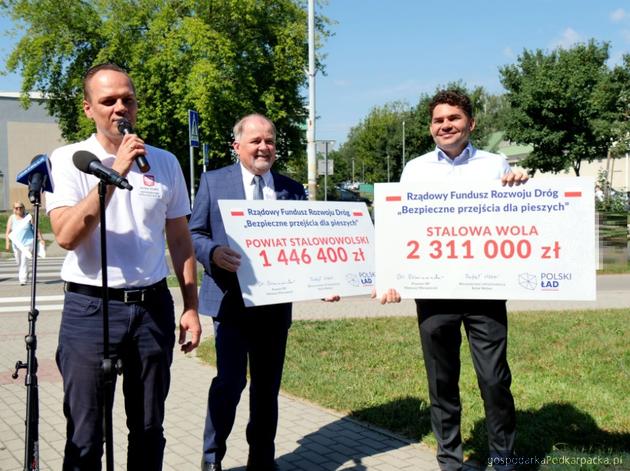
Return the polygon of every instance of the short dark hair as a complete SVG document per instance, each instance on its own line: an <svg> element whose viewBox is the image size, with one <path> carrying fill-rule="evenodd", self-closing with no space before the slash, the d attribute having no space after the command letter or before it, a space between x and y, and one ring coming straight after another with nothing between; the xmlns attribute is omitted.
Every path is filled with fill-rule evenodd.
<svg viewBox="0 0 630 471"><path fill-rule="evenodd" d="M473 118L472 104L470 98L462 92L456 89L449 89L445 90L440 90L434 95L429 104L429 117L432 118L435 107L441 104L446 104L461 108L469 118Z"/></svg>
<svg viewBox="0 0 630 471"><path fill-rule="evenodd" d="M105 63L92 66L86 73L83 80L83 89L84 99L88 100L89 96L89 89L88 84L91 79L99 72L103 70L110 70L122 73L129 77L129 76L126 70L116 64L112 63ZM132 88L135 92L135 88L130 78L129 78Z"/></svg>

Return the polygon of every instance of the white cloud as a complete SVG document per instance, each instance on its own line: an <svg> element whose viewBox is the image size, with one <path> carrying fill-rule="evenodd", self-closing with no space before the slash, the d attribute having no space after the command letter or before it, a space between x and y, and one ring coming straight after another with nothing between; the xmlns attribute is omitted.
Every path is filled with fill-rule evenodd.
<svg viewBox="0 0 630 471"><path fill-rule="evenodd" d="M516 56L514 52L511 47L508 46L503 49L503 55L509 59L514 59Z"/></svg>
<svg viewBox="0 0 630 471"><path fill-rule="evenodd" d="M614 22L619 22L625 19L628 15L625 11L624 9L620 8L610 13L610 19Z"/></svg>
<svg viewBox="0 0 630 471"><path fill-rule="evenodd" d="M554 49L558 48L567 49L582 41L583 41L581 35L571 28L567 27L560 37L552 41L550 45L551 48Z"/></svg>
<svg viewBox="0 0 630 471"><path fill-rule="evenodd" d="M624 29L620 31L621 38L622 37L626 43L630 43L630 30L626 29Z"/></svg>

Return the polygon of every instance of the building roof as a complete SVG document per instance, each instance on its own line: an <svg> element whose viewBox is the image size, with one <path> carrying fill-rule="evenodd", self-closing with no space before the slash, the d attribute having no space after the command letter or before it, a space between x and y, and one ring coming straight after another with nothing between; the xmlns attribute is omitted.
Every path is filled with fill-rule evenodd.
<svg viewBox="0 0 630 471"><path fill-rule="evenodd" d="M21 98L22 94L21 92L6 92L0 91L0 98L12 98L17 99ZM45 95L43 93L39 92L29 92L28 95L30 99L35 99L39 100L46 99Z"/></svg>
<svg viewBox="0 0 630 471"><path fill-rule="evenodd" d="M505 132L503 131L497 131L492 133L488 137L487 143L483 149L489 152L497 152L498 148L503 140Z"/></svg>
<svg viewBox="0 0 630 471"><path fill-rule="evenodd" d="M499 153L505 155L507 159L510 163L518 162L528 156L533 150L533 146L528 144L515 144L504 139L505 131L498 131L491 133L488 137L487 143L482 149L494 153Z"/></svg>

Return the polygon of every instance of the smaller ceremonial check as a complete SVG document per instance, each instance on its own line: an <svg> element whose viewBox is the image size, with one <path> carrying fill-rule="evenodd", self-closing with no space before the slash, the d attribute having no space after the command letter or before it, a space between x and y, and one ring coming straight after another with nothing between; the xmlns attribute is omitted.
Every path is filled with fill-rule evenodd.
<svg viewBox="0 0 630 471"><path fill-rule="evenodd" d="M594 179L581 177L534 178L519 186L502 186L500 181L469 182L463 179L399 184L375 184L375 202L377 293L381 294L389 288L395 288L403 298L437 299L596 300L596 284L597 240L595 236Z"/></svg>
<svg viewBox="0 0 630 471"><path fill-rule="evenodd" d="M367 207L364 203L281 200L219 200L220 211L228 237L230 247L241 254L241 265L237 273L245 305L252 306L323 298L329 295L347 296L369 294L374 284L374 228Z"/></svg>

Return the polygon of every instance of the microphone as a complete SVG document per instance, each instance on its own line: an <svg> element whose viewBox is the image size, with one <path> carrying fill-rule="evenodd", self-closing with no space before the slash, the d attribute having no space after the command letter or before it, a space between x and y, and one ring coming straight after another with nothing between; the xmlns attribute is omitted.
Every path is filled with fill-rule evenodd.
<svg viewBox="0 0 630 471"><path fill-rule="evenodd" d="M130 185L126 178L122 177L118 172L101 164L98 158L90 152L82 150L74 153L73 158L74 165L82 172L93 175L104 181L105 183L112 184L122 189L132 190L133 187Z"/></svg>
<svg viewBox="0 0 630 471"><path fill-rule="evenodd" d="M134 133L131 123L127 120L123 118L123 119L118 120L118 130L122 135ZM145 156L146 155L138 155L135 157L135 161L142 173L146 173L150 170L150 166Z"/></svg>
<svg viewBox="0 0 630 471"><path fill-rule="evenodd" d="M45 154L37 154L32 160L28 167L19 173L16 178L16 182L28 185L28 197L30 202L34 204L40 200L40 195L42 191L53 192L53 185L51 173L50 162Z"/></svg>

